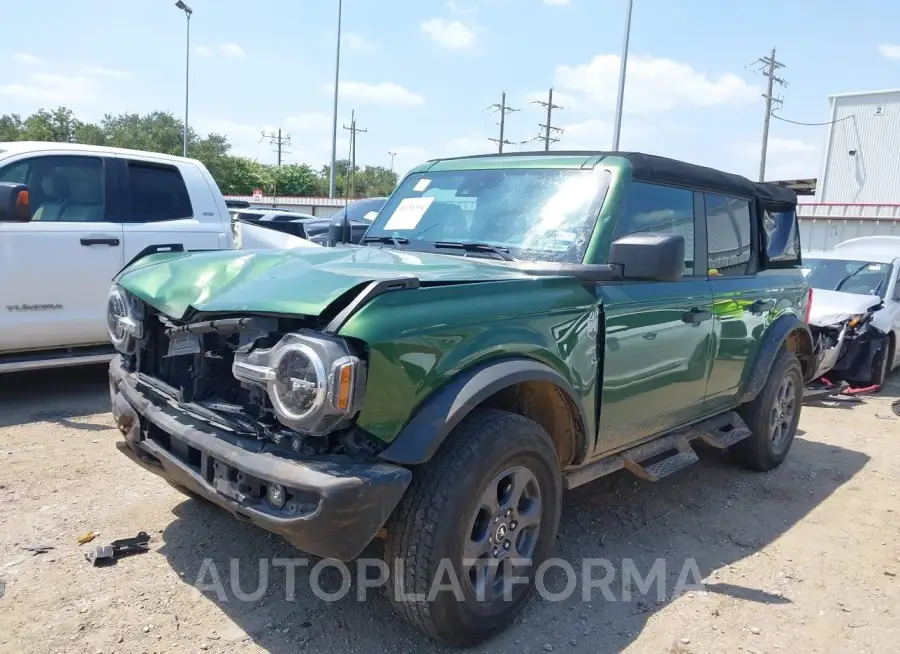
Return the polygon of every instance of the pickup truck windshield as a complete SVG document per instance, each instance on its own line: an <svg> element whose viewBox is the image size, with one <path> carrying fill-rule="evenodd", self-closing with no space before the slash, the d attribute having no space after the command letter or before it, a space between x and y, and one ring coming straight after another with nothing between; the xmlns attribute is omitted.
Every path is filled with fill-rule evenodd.
<svg viewBox="0 0 900 654"><path fill-rule="evenodd" d="M804 272L807 272L807 281L812 288L858 294L882 296L887 288L891 266L887 263L869 262L861 260L827 259L804 258L803 263Z"/></svg>
<svg viewBox="0 0 900 654"><path fill-rule="evenodd" d="M492 169L417 173L409 176L391 197L367 232L366 241L385 247L437 250L447 254L490 256L500 249L514 259L575 263L582 261L610 182L610 173L604 170L556 169ZM481 244L481 247L440 247L449 244Z"/></svg>

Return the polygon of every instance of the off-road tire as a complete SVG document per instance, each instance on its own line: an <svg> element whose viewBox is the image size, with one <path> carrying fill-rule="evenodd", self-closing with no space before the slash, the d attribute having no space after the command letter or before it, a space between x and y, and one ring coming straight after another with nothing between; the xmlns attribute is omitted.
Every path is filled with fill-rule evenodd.
<svg viewBox="0 0 900 654"><path fill-rule="evenodd" d="M553 550L559 525L562 489L559 463L553 443L546 431L533 421L520 415L493 409L478 409L468 416L456 427L431 461L416 471L411 485L387 526L385 557L392 578L388 593L397 612L415 626L430 636L458 646L469 646L490 638L511 623L534 589L534 573ZM447 558L458 578L463 581L461 567L464 543L468 540L472 513L492 480L511 466L524 467L533 474L541 493L540 527L536 540L529 579L511 599L490 604L479 604L463 582L465 601L460 602L452 590L435 591L429 602L429 593L436 584L450 585L450 577L438 566Z"/></svg>
<svg viewBox="0 0 900 654"><path fill-rule="evenodd" d="M793 443L800 417L803 394L803 379L802 368L796 355L784 349L780 349L772 366L767 381L755 399L741 406L739 413L753 434L731 447L732 454L743 466L753 470L762 472L775 469L784 461ZM793 415L782 438L776 444L772 438L772 416L776 409L777 397L783 383L788 379L793 382Z"/></svg>

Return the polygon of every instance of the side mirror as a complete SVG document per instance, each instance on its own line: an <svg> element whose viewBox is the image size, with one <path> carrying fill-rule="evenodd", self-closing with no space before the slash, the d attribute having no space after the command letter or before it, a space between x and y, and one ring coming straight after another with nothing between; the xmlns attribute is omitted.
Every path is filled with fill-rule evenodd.
<svg viewBox="0 0 900 654"><path fill-rule="evenodd" d="M29 196L29 190L27 185L7 182L0 182L0 222L31 222L31 212Z"/></svg>
<svg viewBox="0 0 900 654"><path fill-rule="evenodd" d="M613 242L610 247L609 264L621 268L623 278L627 280L666 281L679 281L683 274L685 244L683 236L672 234L639 233L625 236Z"/></svg>

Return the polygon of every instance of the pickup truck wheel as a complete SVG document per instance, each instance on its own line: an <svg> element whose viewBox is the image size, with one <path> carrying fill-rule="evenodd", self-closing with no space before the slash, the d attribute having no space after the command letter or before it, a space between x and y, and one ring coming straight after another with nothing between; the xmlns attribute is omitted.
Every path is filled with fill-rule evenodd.
<svg viewBox="0 0 900 654"><path fill-rule="evenodd" d="M782 348L773 364L766 384L754 400L742 406L739 411L746 424L752 430L752 435L733 446L732 451L739 461L748 468L759 471L767 471L778 467L786 458L794 439L799 421L803 392L803 379L801 366L795 354Z"/></svg>
<svg viewBox="0 0 900 654"><path fill-rule="evenodd" d="M390 599L399 613L423 632L462 647L478 643L501 631L511 622L534 589L536 569L547 559L555 543L561 509L562 484L556 452L549 435L536 423L520 415L498 410L476 410L456 427L437 455L419 471L388 525L385 558L393 579Z"/></svg>

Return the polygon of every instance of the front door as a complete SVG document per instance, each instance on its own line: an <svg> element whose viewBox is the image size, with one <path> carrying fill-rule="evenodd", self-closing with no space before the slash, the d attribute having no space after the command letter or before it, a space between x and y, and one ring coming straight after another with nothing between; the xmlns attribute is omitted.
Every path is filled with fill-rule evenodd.
<svg viewBox="0 0 900 654"><path fill-rule="evenodd" d="M0 223L0 257L3 267L0 289L0 310L5 314L0 331L0 351L36 349L109 343L106 328L106 301L112 278L123 265L122 226L107 220L107 200L104 180L107 159L93 156L72 155L30 156L8 163L0 172L0 180L28 184L32 208L32 221L27 223Z"/></svg>
<svg viewBox="0 0 900 654"><path fill-rule="evenodd" d="M703 270L696 271L694 262L695 194L690 190L632 181L624 200L613 239L637 232L676 233L686 238L684 277L678 282L636 282L597 285L597 295L602 302L605 318L605 347L602 369L603 384L596 456L607 454L677 427L698 417L706 390L713 331L712 292Z"/></svg>

